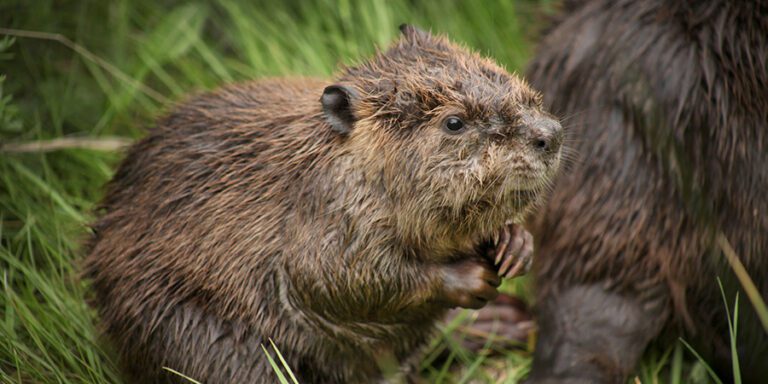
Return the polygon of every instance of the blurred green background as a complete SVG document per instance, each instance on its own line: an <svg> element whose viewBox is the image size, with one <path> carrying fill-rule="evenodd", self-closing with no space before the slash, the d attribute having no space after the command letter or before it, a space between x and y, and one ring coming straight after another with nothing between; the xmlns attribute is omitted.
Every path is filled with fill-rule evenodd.
<svg viewBox="0 0 768 384"><path fill-rule="evenodd" d="M406 22L447 35L497 60L511 70L521 72L533 51L535 40L557 7L555 0L434 2L399 0L377 1L235 1L192 2L153 0L84 1L2 0L0 8L0 76L0 336L0 381L5 382L60 383L112 383L121 381L107 346L98 343L93 311L86 306L87 286L77 278L78 248L87 233L91 212L120 157L120 145L140 136L158 115L188 94L247 79L280 75L329 76L340 63L350 64L387 45L398 34L397 25ZM528 351L516 351L495 359L468 355L453 347L448 329L433 343L422 367L429 382L516 382L526 373L530 363ZM633 382L680 381L680 347L650 356ZM449 371L448 364L434 366L432 357L448 351L450 360L463 362L463 368Z"/></svg>

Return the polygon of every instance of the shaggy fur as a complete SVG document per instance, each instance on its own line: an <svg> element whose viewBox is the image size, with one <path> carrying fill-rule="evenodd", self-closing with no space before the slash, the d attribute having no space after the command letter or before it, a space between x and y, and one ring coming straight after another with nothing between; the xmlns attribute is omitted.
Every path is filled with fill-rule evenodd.
<svg viewBox="0 0 768 384"><path fill-rule="evenodd" d="M545 104L564 118L578 156L570 170L557 179L549 202L534 226L538 252L533 265L538 288L538 319L541 330L530 382L623 382L651 340L671 340L659 336L683 336L712 361L726 380L730 371L727 319L716 279L722 277L731 304L739 287L714 241L719 232L728 238L763 294L768 299L768 61L768 5L765 1L595 0L570 5L572 11L544 40L528 71L532 84L545 94ZM768 337L757 323L752 309L742 292L739 331L740 362L748 383L768 378Z"/></svg>
<svg viewBox="0 0 768 384"><path fill-rule="evenodd" d="M92 279L95 299L106 335L112 340L133 380L144 382L170 382L179 380L160 369L166 366L206 383L251 383L275 380L260 346L272 338L302 383L369 383L383 376L376 361L406 362L430 336L434 321L453 306L478 307L496 295L497 273L477 254L478 244L491 239L510 217L520 220L553 175L559 161L560 125L541 110L538 94L493 63L445 40L405 26L404 36L388 50L341 73L331 90L348 90L349 109L333 115L333 107L346 105L344 100L328 96L333 103L325 112L319 101L330 81L306 79L276 79L231 86L182 104L130 150L111 183L90 246L85 275ZM447 134L442 128L445 118L452 115L462 117L468 130L460 134ZM352 118L351 127L340 126Z"/></svg>

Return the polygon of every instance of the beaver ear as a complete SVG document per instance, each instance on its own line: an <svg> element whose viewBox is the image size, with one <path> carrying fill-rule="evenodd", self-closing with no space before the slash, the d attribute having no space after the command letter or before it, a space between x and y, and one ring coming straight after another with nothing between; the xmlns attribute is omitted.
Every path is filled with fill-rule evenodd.
<svg viewBox="0 0 768 384"><path fill-rule="evenodd" d="M352 103L355 97L351 89L345 86L336 84L326 87L321 98L324 115L327 121L331 126L333 130L341 134L348 134L352 129L356 119L352 110Z"/></svg>
<svg viewBox="0 0 768 384"><path fill-rule="evenodd" d="M402 34L408 41L415 42L426 41L430 39L430 34L412 25L403 23L399 27Z"/></svg>

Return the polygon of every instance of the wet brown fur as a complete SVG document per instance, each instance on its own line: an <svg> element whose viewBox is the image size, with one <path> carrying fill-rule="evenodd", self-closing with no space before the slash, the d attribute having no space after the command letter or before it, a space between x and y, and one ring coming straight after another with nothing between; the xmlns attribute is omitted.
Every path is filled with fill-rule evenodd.
<svg viewBox="0 0 768 384"><path fill-rule="evenodd" d="M724 305L715 278L723 277L728 299L731 304L738 286L714 240L719 232L728 238L763 294L768 299L768 69L768 4L764 1L598 0L580 2L544 40L528 71L531 83L545 94L545 104L563 118L578 155L572 166L557 179L551 196L535 227L538 253L533 264L538 288L539 319L542 329L532 374L532 382L621 382L633 370L647 344L661 335L684 336L727 378L731 369ZM768 341L742 291L740 336L741 364L747 383L767 378Z"/></svg>
<svg viewBox="0 0 768 384"><path fill-rule="evenodd" d="M319 99L329 81L312 79L272 79L231 86L189 100L160 121L144 140L133 146L108 187L86 261L104 331L116 347L132 380L155 383L179 380L161 369L164 365L206 383L242 383L275 380L260 346L272 338L302 383L373 382L382 375L375 361L383 356L405 363L431 335L433 324L448 308L441 300L444 266L475 256L478 244L488 239L511 218L519 218L528 210L557 167L558 152L540 154L529 144L539 133L531 122L547 116L539 107L540 97L523 82L491 62L442 38L406 28L404 38L370 60L342 71L335 83L353 90L354 129L345 134L334 131L326 121ZM441 119L450 114L460 115L471 129L460 136L441 132Z"/></svg>

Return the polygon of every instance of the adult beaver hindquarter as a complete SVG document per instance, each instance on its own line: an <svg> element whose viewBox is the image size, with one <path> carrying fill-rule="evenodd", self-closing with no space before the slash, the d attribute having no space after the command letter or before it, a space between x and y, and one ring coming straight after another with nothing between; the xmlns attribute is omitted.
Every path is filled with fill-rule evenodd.
<svg viewBox="0 0 768 384"><path fill-rule="evenodd" d="M180 380L160 368L169 367L205 383L244 383L268 381L274 374L259 346L271 337L302 383L369 383L382 377L376 362L383 356L404 365L430 337L434 322L453 306L477 308L495 296L500 276L479 251L510 219L520 221L558 168L562 135L559 124L539 107L539 95L492 62L446 40L405 26L402 38L390 48L359 65L345 69L335 80L279 79L236 85L196 97L178 107L130 151L111 182L86 260L86 275L92 279L96 305L107 336L113 341L132 381L163 382Z"/></svg>
<svg viewBox="0 0 768 384"><path fill-rule="evenodd" d="M580 159L556 180L550 198L533 226L538 252L534 264L540 332L530 382L591 382L620 383L632 372L647 345L654 340L665 343L664 335L685 337L727 381L731 368L727 316L716 278L723 278L727 299L731 304L739 286L714 240L720 232L729 240L764 296L768 298L768 96L768 1L597 0L580 2L543 41L528 71L532 84L542 91L547 105L567 120ZM741 373L745 382L765 382L768 372L768 338L742 292L738 329Z"/></svg>

